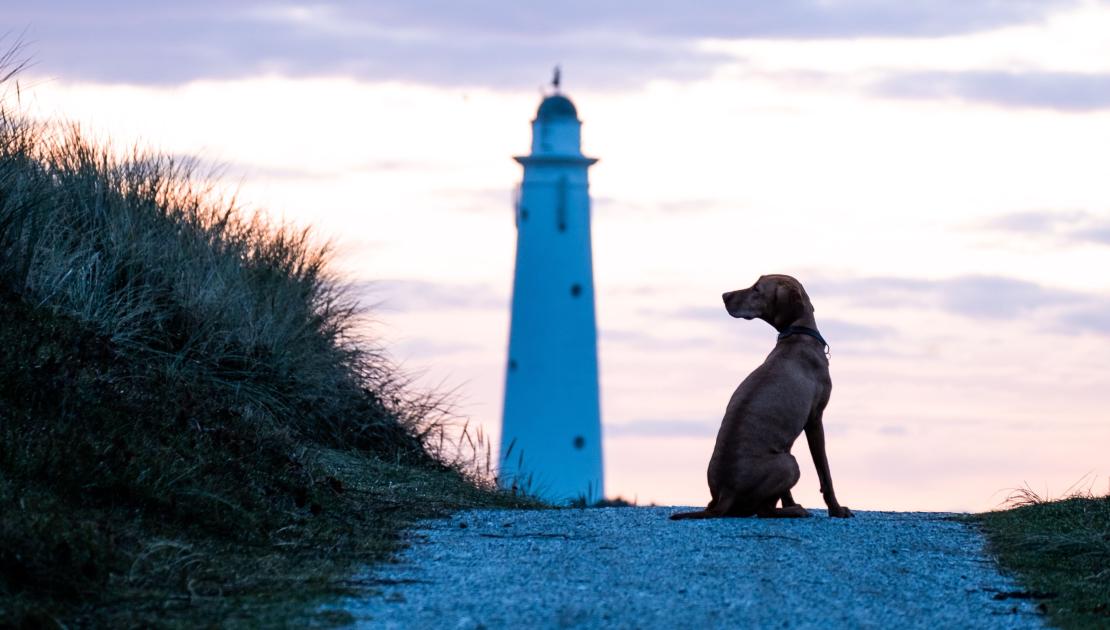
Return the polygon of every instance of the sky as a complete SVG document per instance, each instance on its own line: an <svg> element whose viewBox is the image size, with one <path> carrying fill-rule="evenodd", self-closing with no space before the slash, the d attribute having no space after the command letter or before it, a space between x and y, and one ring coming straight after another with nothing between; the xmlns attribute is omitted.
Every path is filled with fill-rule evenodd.
<svg viewBox="0 0 1110 630"><path fill-rule="evenodd" d="M496 442L500 420L515 240L510 194L522 175L512 156L528 152L531 120L555 64L583 122L583 151L601 160L590 170L607 494L646 503L698 505L709 499L704 473L725 405L734 388L774 347L774 331L763 322L731 319L720 304L721 292L750 286L761 273L788 273L802 281L815 306L818 326L831 345L832 399L824 416L833 478L841 503L856 509L948 511L994 509L1018 486L1056 497L1074 486L1102 494L1110 488L1110 198L1105 159L1110 138L1110 3L1090 0L795 0L699 3L584 1L546 3L377 0L372 3L55 1L5 2L0 30L31 61L13 97L33 116L80 123L86 133L123 148L136 144L218 165L224 186L277 221L307 226L337 248L337 269L372 310L368 329L422 386L453 392L459 413ZM803 473L794 495L806 507L823 506L804 439L795 448Z"/></svg>

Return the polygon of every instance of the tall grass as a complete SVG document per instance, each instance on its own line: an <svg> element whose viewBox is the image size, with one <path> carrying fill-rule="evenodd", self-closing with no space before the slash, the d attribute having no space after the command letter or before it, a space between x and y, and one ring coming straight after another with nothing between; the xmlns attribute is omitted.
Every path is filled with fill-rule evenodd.
<svg viewBox="0 0 1110 630"><path fill-rule="evenodd" d="M1057 498L1035 491L1027 485L1012 490L999 510L976 515L975 519L983 526L993 551L1004 568L1016 573L1026 590L1022 592L997 594L996 598L1019 596L1039 600L1037 607L1058 627L1080 629L1110 627L1110 494L1100 495L1094 490L1098 480L1092 473L1081 478Z"/></svg>
<svg viewBox="0 0 1110 630"><path fill-rule="evenodd" d="M116 159L108 148L94 147L72 126L57 132L0 110L0 276L11 295L79 321L106 338L126 360L142 362L167 378L206 384L259 406L256 422L270 422L277 416L300 432L332 444L420 455L421 445L410 430L425 409L406 396L389 362L353 333L358 310L328 270L328 249L313 246L307 232L268 225L261 216L244 214L229 200L221 200L195 176L195 164L136 151L126 159Z"/></svg>
<svg viewBox="0 0 1110 630"><path fill-rule="evenodd" d="M199 175L197 164L138 150L119 152L86 140L77 126L37 122L4 105L0 84L0 422L0 624L9 617L48 625L57 613L80 621L143 626L167 614L172 602L223 601L230 595L318 585L334 584L351 562L377 557L395 545L398 527L444 507L519 501L495 493L483 434L463 428L460 438L450 440L443 398L414 392L375 345L358 333L361 313L340 279L330 272L328 246L315 244L308 232L268 223L263 215L244 211ZM80 610L81 602L138 601L163 596L145 617Z"/></svg>

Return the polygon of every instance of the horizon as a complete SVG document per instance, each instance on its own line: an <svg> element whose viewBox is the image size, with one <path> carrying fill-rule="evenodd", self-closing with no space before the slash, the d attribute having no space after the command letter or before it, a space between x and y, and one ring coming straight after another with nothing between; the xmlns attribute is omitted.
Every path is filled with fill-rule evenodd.
<svg viewBox="0 0 1110 630"><path fill-rule="evenodd" d="M1110 304L1110 202L1100 150L1110 136L1110 22L1108 2L914 3L881 10L866 3L782 3L741 14L725 5L678 17L665 5L626 13L571 5L557 29L544 11L509 14L488 2L469 14L446 3L385 3L364 9L255 5L211 16L204 6L165 8L115 1L130 19L59 1L13 9L6 26L23 35L33 65L20 75L19 108L39 118L75 121L95 137L219 163L243 202L336 242L336 269L373 308L373 333L421 384L459 392L460 412L495 437L500 424L515 240L510 194L522 175L512 156L528 152L529 126L552 66L563 66L563 88L583 119L583 152L601 160L590 172L607 495L645 503L703 505L708 498L704 472L728 396L774 345L773 329L761 322L732 321L720 303L721 292L747 287L761 274L786 273L801 279L815 306L817 324L831 345L834 391L825 418L832 475L842 502L854 509L957 511L990 509L1022 485L1055 497L1075 484L1108 487ZM794 449L803 473L794 495L806 507L822 506L805 441Z"/></svg>

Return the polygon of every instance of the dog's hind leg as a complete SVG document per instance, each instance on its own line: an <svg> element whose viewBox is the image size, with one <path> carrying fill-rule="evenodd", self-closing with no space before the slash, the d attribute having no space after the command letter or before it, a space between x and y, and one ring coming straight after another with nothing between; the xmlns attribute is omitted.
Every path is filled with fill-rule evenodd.
<svg viewBox="0 0 1110 630"><path fill-rule="evenodd" d="M772 505L764 507L757 511L756 516L760 518L802 518L813 517L810 512L800 505L795 504L787 507L776 507Z"/></svg>
<svg viewBox="0 0 1110 630"><path fill-rule="evenodd" d="M792 496L791 492L788 490L780 496L782 507L786 508L793 506L798 505Z"/></svg>
<svg viewBox="0 0 1110 630"><path fill-rule="evenodd" d="M766 518L802 518L812 516L809 512L795 502L790 491L800 478L800 470L794 457L787 452L761 460L759 467L760 482L754 490L753 495L767 498L760 500L755 511L756 516ZM781 500L784 507L776 508L776 503Z"/></svg>

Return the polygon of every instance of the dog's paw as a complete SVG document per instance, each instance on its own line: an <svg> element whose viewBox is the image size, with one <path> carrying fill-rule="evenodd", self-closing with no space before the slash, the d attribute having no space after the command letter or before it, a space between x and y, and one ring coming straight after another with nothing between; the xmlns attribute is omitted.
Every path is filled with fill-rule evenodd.
<svg viewBox="0 0 1110 630"><path fill-rule="evenodd" d="M828 509L829 517L834 518L851 518L855 516L850 509L844 506L838 506L835 508Z"/></svg>

